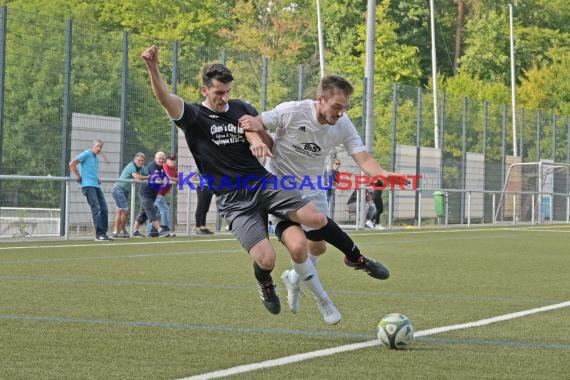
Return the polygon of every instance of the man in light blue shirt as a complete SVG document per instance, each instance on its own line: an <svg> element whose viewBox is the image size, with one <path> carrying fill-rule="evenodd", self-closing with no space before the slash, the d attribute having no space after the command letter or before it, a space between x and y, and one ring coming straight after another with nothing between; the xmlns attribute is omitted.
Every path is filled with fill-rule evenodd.
<svg viewBox="0 0 570 380"><path fill-rule="evenodd" d="M103 147L103 142L97 138L93 143L92 147L82 152L74 159L69 163L70 171L76 177L91 209L93 221L96 231L96 241L109 241L113 240L107 236L108 222L108 208L102 191L100 187L99 174L99 163L98 156ZM80 171L77 167L80 166Z"/></svg>

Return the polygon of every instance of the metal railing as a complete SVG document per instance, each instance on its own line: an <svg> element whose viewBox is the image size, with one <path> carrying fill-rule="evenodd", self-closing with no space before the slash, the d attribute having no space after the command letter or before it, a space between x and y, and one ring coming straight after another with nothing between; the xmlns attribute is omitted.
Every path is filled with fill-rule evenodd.
<svg viewBox="0 0 570 380"><path fill-rule="evenodd" d="M433 196L425 197L425 193L433 194L433 190L418 189L414 190L393 190L387 189L383 191L388 194L388 199L384 201L387 212L387 230L411 223L416 227L420 228L426 225L426 221L432 220L436 223L430 224L447 227L451 225L463 225L470 227L475 224L482 225L501 225L508 224L515 225L519 224L570 223L570 194L553 192L509 191L501 191L442 189L441 191L444 195L444 215L436 215L432 212L426 213L425 199L432 199L434 203ZM409 192L417 194L418 200L418 209L417 218L397 218L395 209L402 206L394 201L403 192ZM364 206L363 202L365 186L358 193L356 211L356 217L354 223L345 223L340 226L346 229L366 229L365 223ZM450 204L449 199L451 194L455 194L465 198L464 202L457 202L455 213L459 214L458 207L464 207L464 217L456 223L450 223ZM475 209L479 214L478 218L473 216L474 210L473 203L476 196L480 198L477 203L484 203L487 196L491 208L482 216L482 209ZM526 217L522 216L522 204L523 200L528 203L530 215ZM554 201L556 197L563 201L564 210L555 209ZM554 219L555 210L562 212L564 216L558 220ZM497 202L503 198L509 200L503 203ZM486 216L491 216L490 222L485 222ZM549 202L538 201L545 199ZM337 220L343 219L337 216Z"/></svg>
<svg viewBox="0 0 570 380"><path fill-rule="evenodd" d="M411 223L419 228L429 225L447 226L460 224L469 227L475 224L503 225L555 223L570 223L570 194L550 192L465 190L443 189L444 199L443 215L435 215L435 207L429 207L430 201L427 199L433 198L433 190L414 189L416 190L387 189L383 191L388 194L387 205L387 230ZM65 201L59 208L50 208L51 212L59 210L62 226L60 236L69 240L70 222L70 198L72 184L78 185L73 177L0 175L0 180L31 181L55 181L64 183ZM356 216L354 223L342 223L342 217L335 218L344 229L366 229L363 200L365 188L363 186L357 197ZM102 183L126 182L131 184L130 211L130 233L132 238L132 227L135 220L136 194L136 185L139 181L114 178L100 178ZM185 212L186 234L190 236L192 224L190 220L193 198L192 192L189 188L185 195L186 203ZM418 204L417 218L400 216L407 211L405 208L413 204ZM451 213L463 215L457 223L450 223ZM420 202L410 202L411 197L403 198L407 193L414 193ZM462 201L455 201L452 209L449 199L453 195L462 197ZM216 219L207 221L217 225L219 230L219 214ZM174 192L169 192L170 200L173 205ZM18 207L22 210L37 210L37 208ZM506 198L508 202L497 203L501 197ZM171 208L171 212L177 212L176 207ZM464 208L463 212L459 212L458 208ZM490 222L485 222L490 214ZM432 196L424 196L427 192ZM173 185L178 182L170 181ZM526 205L526 212L522 211ZM183 197L178 194L180 200ZM24 234L20 237L28 236Z"/></svg>

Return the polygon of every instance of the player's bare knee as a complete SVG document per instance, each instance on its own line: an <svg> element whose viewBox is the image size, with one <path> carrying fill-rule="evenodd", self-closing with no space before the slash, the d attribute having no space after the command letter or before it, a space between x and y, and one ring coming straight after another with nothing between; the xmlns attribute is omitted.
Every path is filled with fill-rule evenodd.
<svg viewBox="0 0 570 380"><path fill-rule="evenodd" d="M297 263L302 263L306 261L308 257L307 248L305 242L294 242L287 244L287 248L290 253L292 260Z"/></svg>
<svg viewBox="0 0 570 380"><path fill-rule="evenodd" d="M266 256L261 256L263 257L258 257L256 260L257 265L261 268L265 270L272 270L275 265L275 259L274 257Z"/></svg>
<svg viewBox="0 0 570 380"><path fill-rule="evenodd" d="M320 214L316 216L316 222L318 226L318 229L320 229L326 226L328 222L326 215L321 212L318 213Z"/></svg>
<svg viewBox="0 0 570 380"><path fill-rule="evenodd" d="M271 270L275 266L276 258L276 253L270 243L268 239L263 239L257 243L249 249L249 253L251 257L257 264L261 268L265 270Z"/></svg>
<svg viewBox="0 0 570 380"><path fill-rule="evenodd" d="M289 252L291 257L294 262L299 263L303 263L308 258L307 247L307 242L304 231L300 227L296 225L292 225L287 228L282 232L281 237L282 242Z"/></svg>
<svg viewBox="0 0 570 380"><path fill-rule="evenodd" d="M303 223L313 229L318 230L324 227L328 222L327 217L322 213L318 211L311 213L307 216L303 222Z"/></svg>

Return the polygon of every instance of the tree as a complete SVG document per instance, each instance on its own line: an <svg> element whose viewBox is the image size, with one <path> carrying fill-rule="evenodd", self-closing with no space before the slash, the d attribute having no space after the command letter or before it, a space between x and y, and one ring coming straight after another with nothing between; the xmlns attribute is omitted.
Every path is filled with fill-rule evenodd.
<svg viewBox="0 0 570 380"><path fill-rule="evenodd" d="M453 75L457 75L459 67L459 63L461 55L462 47L462 40L463 28L465 20L465 15L464 0L455 0L457 7L456 29L455 34L455 48L453 64Z"/></svg>
<svg viewBox="0 0 570 380"><path fill-rule="evenodd" d="M376 46L374 54L375 64L374 83L375 115L377 122L375 130L377 144L375 150L380 156L389 146L386 142L386 136L390 135L390 124L385 117L391 113L391 83L400 82L404 84L419 85L421 76L420 64L418 51L416 47L399 43L396 32L397 24L387 17L388 7L391 2L385 0L378 4L376 11ZM360 20L356 22L356 12L345 7L346 13L338 15L345 19L353 19L356 23L353 29L347 25L345 34L341 28L335 34L345 37L330 48L331 52L327 70L343 74L353 82L355 89L355 93L349 113L356 125L362 124L362 95L364 91L363 83L366 54L366 12L359 11ZM410 133L406 128L398 130L399 138L408 139L402 135ZM328 22L338 26L333 14L328 16ZM386 157L380 158L385 161Z"/></svg>
<svg viewBox="0 0 570 380"><path fill-rule="evenodd" d="M231 23L231 19L219 16L230 14L234 5L235 1L191 0L171 0L167 1L155 0L124 0L102 2L98 5L97 20L104 26L114 29L123 29L133 33L152 38L153 40L176 41L196 47L221 45L225 42L218 32L220 29L228 27Z"/></svg>
<svg viewBox="0 0 570 380"><path fill-rule="evenodd" d="M490 11L481 17L469 20L466 25L465 52L461 58L460 71L465 73L473 77L488 81L498 81L504 83L508 83L510 76L509 74L510 62L509 54L508 23L504 16L494 11Z"/></svg>
<svg viewBox="0 0 570 380"><path fill-rule="evenodd" d="M558 49L552 49L548 54L554 62L548 68L540 68L536 67L529 69L526 73L526 78L522 80L519 90L519 104L527 110L542 111L549 111L560 116L563 115L570 115L570 52Z"/></svg>
<svg viewBox="0 0 570 380"><path fill-rule="evenodd" d="M390 2L388 10L387 17L397 25L395 30L399 43L408 46L415 46L418 50L422 73L421 82L424 85L428 84L428 79L432 72L432 57L430 14L429 4L427 0L402 0ZM454 8L449 6L449 0L434 0L435 20L436 37L437 71L445 76L453 75L454 52L451 48L454 44L455 20L456 22Z"/></svg>
<svg viewBox="0 0 570 380"><path fill-rule="evenodd" d="M316 26L311 20L312 12L311 8L312 1L304 0L296 2L278 0L269 2L260 0L238 0L231 13L232 27L219 29L219 34L228 39L234 53L239 52L239 60L232 60L231 67L239 75L234 88L240 96L250 100L259 107L259 103L261 91L262 57L269 58L269 71L268 86L271 90L268 94L267 105L272 106L286 100L297 98L298 64L306 62L315 62Z"/></svg>
<svg viewBox="0 0 570 380"><path fill-rule="evenodd" d="M256 0L238 0L231 13L234 24L233 28L222 28L218 31L221 36L228 37L235 48L246 52L254 52L271 59L282 58L288 58L294 61L305 60L315 52L312 44L315 40L313 36L315 29L309 18L309 11L310 1L291 2L284 0L268 1Z"/></svg>

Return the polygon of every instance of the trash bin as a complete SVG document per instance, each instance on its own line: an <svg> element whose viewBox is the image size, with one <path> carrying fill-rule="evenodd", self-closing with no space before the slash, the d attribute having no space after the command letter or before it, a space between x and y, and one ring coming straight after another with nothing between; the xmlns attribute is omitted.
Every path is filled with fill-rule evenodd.
<svg viewBox="0 0 570 380"><path fill-rule="evenodd" d="M434 202L435 206L435 212L437 217L444 217L445 215L445 193L440 191L437 191L433 193Z"/></svg>

